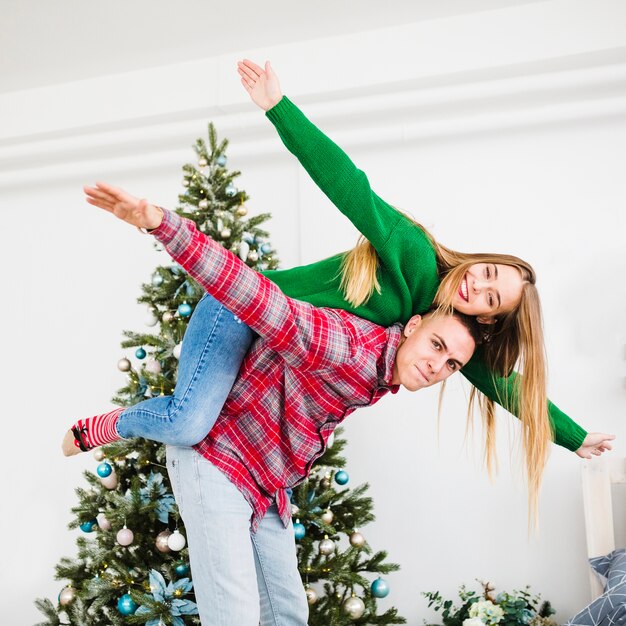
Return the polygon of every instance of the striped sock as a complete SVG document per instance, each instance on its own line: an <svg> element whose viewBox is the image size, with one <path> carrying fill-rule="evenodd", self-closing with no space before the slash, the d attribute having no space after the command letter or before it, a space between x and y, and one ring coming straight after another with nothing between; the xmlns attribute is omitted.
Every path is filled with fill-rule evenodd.
<svg viewBox="0 0 626 626"><path fill-rule="evenodd" d="M120 439L116 426L118 418L125 408L119 408L107 413L94 416L83 420L79 420L72 426L72 430L76 428L79 432L83 444L88 450ZM76 441L76 446L80 447Z"/></svg>

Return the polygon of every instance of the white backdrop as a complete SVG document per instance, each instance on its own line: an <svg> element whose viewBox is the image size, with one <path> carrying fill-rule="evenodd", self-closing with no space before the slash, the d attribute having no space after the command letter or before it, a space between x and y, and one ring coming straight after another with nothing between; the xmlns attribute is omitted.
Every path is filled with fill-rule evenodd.
<svg viewBox="0 0 626 626"><path fill-rule="evenodd" d="M83 203L80 185L100 177L167 206L175 206L183 163L194 159L190 145L212 118L222 136L230 138L229 166L243 171L238 184L251 195L251 211L272 211L271 234L285 268L351 247L357 236L282 147L266 119L247 102L233 68L236 58L272 59L285 91L365 169L378 193L431 228L443 243L461 249L509 252L531 260L539 273L549 357L551 398L588 429L617 433L616 454L622 454L626 342L624 274L626 125L626 7L621 1L551 1L498 11L210 58L202 61L0 96L0 246L5 279L0 325L5 331L3 423L8 427L2 458L5 492L0 522L5 564L0 574L1 622L21 626L38 621L33 597L56 597L62 584L52 580L54 566L62 555L74 555L76 534L65 529L83 468L94 469L92 457L62 459L58 443L72 419L105 409L124 376L116 370L122 329L143 329L145 310L134 301L159 258L148 239ZM555 447L544 479L539 535L527 536L525 492L515 445L515 420L503 413L499 420L501 473L492 485L480 466L480 431L464 446L466 384L458 376L449 383L437 437L436 390L400 395L350 418L346 426L351 485L369 481L378 520L362 530L374 549L386 549L403 570L388 577L393 591L383 605L394 604L413 626L432 616L419 592L438 589L446 596L477 578L493 580L500 590L530 586L552 601L562 622L585 604L589 598L578 456Z"/></svg>

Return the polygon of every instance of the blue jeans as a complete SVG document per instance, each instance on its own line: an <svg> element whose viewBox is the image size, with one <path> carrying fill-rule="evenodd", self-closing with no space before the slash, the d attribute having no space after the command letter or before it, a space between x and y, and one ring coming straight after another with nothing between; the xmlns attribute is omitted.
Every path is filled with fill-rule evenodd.
<svg viewBox="0 0 626 626"><path fill-rule="evenodd" d="M186 530L194 588L202 626L291 626L306 626L308 619L308 605L297 567L296 550L292 523L285 529L274 504L268 511L254 534L250 530L251 507L236 487L209 461L190 448L167 446L167 467L174 493Z"/></svg>
<svg viewBox="0 0 626 626"><path fill-rule="evenodd" d="M197 305L185 333L179 362L177 382L173 395L156 397L144 401L127 409L121 414L117 423L118 434L123 438L140 437L179 446L191 446L202 440L213 426L237 376L240 366L254 336L252 331L218 301L206 294Z"/></svg>

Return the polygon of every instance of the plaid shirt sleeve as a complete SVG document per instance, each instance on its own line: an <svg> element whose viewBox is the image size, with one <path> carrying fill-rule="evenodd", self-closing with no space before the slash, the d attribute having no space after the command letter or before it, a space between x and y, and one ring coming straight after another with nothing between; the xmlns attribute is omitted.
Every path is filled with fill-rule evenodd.
<svg viewBox="0 0 626 626"><path fill-rule="evenodd" d="M351 329L340 314L330 309L322 309L288 297L271 281L250 268L232 253L197 229L195 223L165 209L163 223L151 232L164 246L172 258L177 262L214 297L256 332L267 340L270 348L278 352L291 366L303 369L320 370L346 363L355 352Z"/></svg>

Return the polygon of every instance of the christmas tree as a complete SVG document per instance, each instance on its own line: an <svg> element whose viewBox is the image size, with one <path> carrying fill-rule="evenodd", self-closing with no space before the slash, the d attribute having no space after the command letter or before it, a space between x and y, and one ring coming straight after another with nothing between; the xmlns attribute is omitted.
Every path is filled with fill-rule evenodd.
<svg viewBox="0 0 626 626"><path fill-rule="evenodd" d="M75 517L69 528L79 528L86 534L77 538L78 554L75 559L63 558L56 567L56 579L66 581L56 604L47 599L35 601L47 620L38 626L115 626L125 624L144 624L151 626L200 624L194 597L183 523L173 497L165 462L165 446L149 440L136 439L117 442L95 450L96 473L84 472L88 487L77 489L78 503L72 510ZM381 578L372 581L363 574L385 574L399 567L385 562L385 552L373 554L358 528L373 520L371 499L365 496L367 484L352 490L341 487L349 481L340 452L346 443L338 438L316 465L310 476L293 493L294 529L298 546L299 566L310 607L310 625L373 624L404 623L393 608L379 616L376 599L388 595L388 584ZM139 333L126 331L122 347L134 350L134 360L123 356L117 367L127 375L127 382L112 400L120 406L131 406L154 395L171 394L175 386L180 345L193 309L204 291L177 263L157 267L138 300L149 308L147 326L158 327L158 332ZM256 270L276 269L278 261L261 225L270 217L267 213L247 218L246 194L233 183L241 172L227 170L226 141L218 142L213 124L209 125L209 145L202 138L196 141L197 164L185 164L179 214L194 221L200 230L218 241Z"/></svg>

